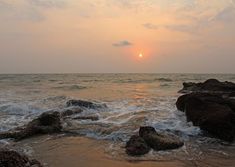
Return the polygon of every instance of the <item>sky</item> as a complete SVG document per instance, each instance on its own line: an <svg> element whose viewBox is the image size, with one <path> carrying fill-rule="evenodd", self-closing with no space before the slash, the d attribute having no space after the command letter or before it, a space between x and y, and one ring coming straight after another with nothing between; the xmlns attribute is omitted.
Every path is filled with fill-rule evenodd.
<svg viewBox="0 0 235 167"><path fill-rule="evenodd" d="M0 73L235 73L235 0L0 0ZM144 55L139 58L139 54Z"/></svg>

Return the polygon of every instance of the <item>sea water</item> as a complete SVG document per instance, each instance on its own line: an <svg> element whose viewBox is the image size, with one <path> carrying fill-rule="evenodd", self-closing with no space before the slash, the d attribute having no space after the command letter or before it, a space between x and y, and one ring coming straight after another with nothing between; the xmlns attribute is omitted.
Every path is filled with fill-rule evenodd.
<svg viewBox="0 0 235 167"><path fill-rule="evenodd" d="M95 102L105 103L108 107L103 110L87 111L83 114L96 115L99 117L99 121L80 121L84 127L83 131L84 135L93 135L95 137L118 137L117 135L124 140L123 136L137 130L139 126L145 125L149 125L161 130L166 130L175 131L185 137L199 134L200 130L192 126L191 123L187 123L184 114L177 110L175 103L180 94L178 92L182 87L182 82L202 82L210 78L215 78L224 81L235 81L235 75L183 74L41 74L19 75L2 75L0 77L0 131L5 131L24 124L31 120L42 113L51 110L55 110L59 111L66 108L66 102L70 99L80 99ZM105 136L107 134L98 131L91 129L86 129L85 125L94 125L102 127L108 126L110 132ZM87 134L84 130L87 130Z"/></svg>
<svg viewBox="0 0 235 167"><path fill-rule="evenodd" d="M80 99L98 103L105 103L108 108L94 109L86 109L79 115L86 116L96 116L100 119L96 121L88 120L77 120L68 118L62 123L65 130L76 134L102 140L119 141L124 142L128 140L130 136L138 132L139 126L153 126L159 131L167 131L178 135L182 140L187 141L195 140L193 148L206 143L214 143L214 139L207 140L198 127L194 127L191 123L186 121L185 114L177 110L175 103L180 94L177 92L183 87L182 82L202 82L211 78L215 78L221 81L230 81L235 82L235 75L215 74L40 74L10 75L2 74L0 77L0 131L6 131L25 124L35 118L42 113L50 110L57 111L63 111L67 109L66 102L71 99Z"/></svg>

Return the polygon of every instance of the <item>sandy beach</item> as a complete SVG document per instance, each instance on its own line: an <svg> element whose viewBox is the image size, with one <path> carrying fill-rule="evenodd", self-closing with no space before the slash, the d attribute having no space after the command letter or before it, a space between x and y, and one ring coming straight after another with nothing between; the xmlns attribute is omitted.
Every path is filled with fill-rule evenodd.
<svg viewBox="0 0 235 167"><path fill-rule="evenodd" d="M70 136L40 136L29 139L24 140L16 144L16 147L22 148L31 152L31 157L37 159L46 167L100 167L120 167L118 166L127 167L192 167L222 167L220 166L228 167L232 167L235 162L235 153L231 152L230 151L230 155L209 154L205 154L202 158L194 159L183 160L184 157L177 159L167 160L153 160L149 159L133 158L126 155L124 149L120 147L120 154L112 154L109 146L113 144L109 141L96 140L84 137Z"/></svg>
<svg viewBox="0 0 235 167"><path fill-rule="evenodd" d="M23 141L18 144L19 146L24 147L25 145L29 146L33 148L33 154L32 152L33 157L37 159L47 167L91 167L120 167L118 166L127 167L144 167L142 166L151 167L183 167L188 163L177 161L128 161L127 159L119 157L113 157L110 153L106 151L107 147L111 144L107 141L95 140L83 137L57 137L52 139L48 139L48 136L35 137L37 138L28 139Z"/></svg>

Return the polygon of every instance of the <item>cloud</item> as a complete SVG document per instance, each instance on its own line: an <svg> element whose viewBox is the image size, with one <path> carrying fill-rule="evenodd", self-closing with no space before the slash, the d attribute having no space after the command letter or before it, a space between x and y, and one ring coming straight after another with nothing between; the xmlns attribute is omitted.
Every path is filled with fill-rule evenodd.
<svg viewBox="0 0 235 167"><path fill-rule="evenodd" d="M194 33L198 30L198 26L188 25L168 25L164 27L170 30L183 32L190 33Z"/></svg>
<svg viewBox="0 0 235 167"><path fill-rule="evenodd" d="M0 1L0 7L1 11L0 12L3 11L11 9L13 6L11 3L5 0L1 0L3 1Z"/></svg>
<svg viewBox="0 0 235 167"><path fill-rule="evenodd" d="M116 43L111 44L115 47L124 47L132 45L133 44L126 40L122 40L124 41L120 41Z"/></svg>
<svg viewBox="0 0 235 167"><path fill-rule="evenodd" d="M117 0L110 0L112 1L108 0L109 1L115 5L116 3L116 5L120 5L121 7L130 8L135 8L139 6L140 5L144 5L146 3L145 0L131 0L133 1L125 0L121 0L115 1Z"/></svg>
<svg viewBox="0 0 235 167"><path fill-rule="evenodd" d="M158 29L159 27L158 26L151 23L147 23L143 24L144 27L148 29Z"/></svg>
<svg viewBox="0 0 235 167"><path fill-rule="evenodd" d="M35 22L42 21L46 19L46 16L44 12L47 9L52 8L56 8L60 9L64 7L65 7L66 4L64 0L23 0L19 1L9 0L0 0L0 20L5 20L10 21L8 20L15 21L31 21Z"/></svg>
<svg viewBox="0 0 235 167"><path fill-rule="evenodd" d="M153 4L153 0L106 0L106 4L109 6L113 6L120 7L123 11L123 9L130 10L134 10L135 12L142 11L145 9L149 9Z"/></svg>
<svg viewBox="0 0 235 167"><path fill-rule="evenodd" d="M212 20L226 22L234 22L235 14L235 7L233 6L230 6L226 7L222 10L216 14Z"/></svg>
<svg viewBox="0 0 235 167"><path fill-rule="evenodd" d="M65 2L62 0L28 0L30 4L34 5L35 6L46 8L63 8L65 6Z"/></svg>
<svg viewBox="0 0 235 167"><path fill-rule="evenodd" d="M204 18L198 19L193 22L194 23L188 24L178 24L168 25L162 26L165 28L173 31L177 31L185 33L188 33L194 35L199 35L203 30L208 28L209 27L213 25L210 19L206 17Z"/></svg>
<svg viewBox="0 0 235 167"><path fill-rule="evenodd" d="M235 5L235 0L231 0L232 5Z"/></svg>
<svg viewBox="0 0 235 167"><path fill-rule="evenodd" d="M3 0L1 1L0 2L0 20L15 21L26 21L24 20L31 21L41 21L45 19L45 18L40 11L30 5L29 5L27 1L22 1L18 3L14 2L16 1Z"/></svg>

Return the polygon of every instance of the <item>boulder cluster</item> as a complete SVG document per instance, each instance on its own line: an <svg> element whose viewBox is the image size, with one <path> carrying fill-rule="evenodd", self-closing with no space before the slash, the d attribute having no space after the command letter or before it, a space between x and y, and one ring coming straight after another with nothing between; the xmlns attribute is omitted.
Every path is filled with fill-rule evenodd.
<svg viewBox="0 0 235 167"><path fill-rule="evenodd" d="M37 135L48 134L59 133L63 130L62 127L62 120L72 115L74 115L78 114L82 112L84 108L95 109L99 109L107 107L105 104L99 104L87 101L81 100L69 100L66 105L68 107L67 109L61 112L55 111L51 111L45 112L43 113L33 120L26 125L5 132L1 132L0 135L0 139L11 138L15 139L16 140L20 140L31 137ZM90 119L88 120L97 121L99 118L96 116L78 116L73 118L74 119L81 120L85 120ZM75 108L69 108L70 107L74 107L75 105Z"/></svg>
<svg viewBox="0 0 235 167"><path fill-rule="evenodd" d="M27 124L21 127L18 127L5 132L1 132L0 135L0 139L4 139L9 138L15 139L15 141L17 141L32 137L33 136L45 134L50 134L59 133L63 131L62 122L65 119L70 116L78 114L84 111L82 110L86 108L93 109L100 109L103 107L107 107L103 104L97 104L92 102L81 100L69 100L66 105L68 108L63 111L59 112L60 111L48 111L43 113L36 118L31 121ZM31 160L27 157L15 151L7 149L0 149L0 167L42 167L42 165L36 160ZM100 119L96 116L78 116L71 119L84 120L89 119L93 121Z"/></svg>
<svg viewBox="0 0 235 167"><path fill-rule="evenodd" d="M235 95L235 84L231 82L225 81L226 82L221 82L216 79L209 79L204 82L195 83L191 82L184 82L183 85L183 89L178 92L183 93L188 93L193 92L208 93L224 95L233 96Z"/></svg>
<svg viewBox="0 0 235 167"><path fill-rule="evenodd" d="M34 159L30 159L24 155L18 153L18 152L11 150L5 149L1 149L0 152L0 167L43 167L41 163Z"/></svg>
<svg viewBox="0 0 235 167"><path fill-rule="evenodd" d="M184 83L184 88L180 92L187 93L179 97L176 103L177 109L185 113L188 121L192 122L194 126L199 126L201 130L202 130L212 136L229 142L233 141L235 137L235 101L234 96L235 88L235 84L231 82L221 82L215 79L210 79L202 83Z"/></svg>
<svg viewBox="0 0 235 167"><path fill-rule="evenodd" d="M188 122L192 122L194 126L199 126L202 131L207 133L207 135L221 139L230 142L234 141L235 137L235 84L231 82L221 82L215 79L210 79L202 83L183 83L184 88L178 92L185 94L179 97L176 103L177 109L185 113ZM162 150L177 149L184 145L184 144L179 138L172 134L160 133L156 131L153 127L140 127L138 135L133 135L126 144L126 152L128 155L135 156L143 155L147 153L152 149L157 151Z"/></svg>
<svg viewBox="0 0 235 167"><path fill-rule="evenodd" d="M61 125L60 114L59 112L49 111L51 112L46 112L42 114L37 118L33 120L26 125L6 132L1 132L0 135L0 139L11 138L13 138L17 140L21 140L26 138L41 134L46 134L57 133L61 131L62 127Z"/></svg>
<svg viewBox="0 0 235 167"><path fill-rule="evenodd" d="M126 153L129 155L134 156L138 156L146 154L152 149L158 151L163 150L176 149L183 146L184 144L179 138L172 134L162 133L156 131L155 128L148 126L144 127L140 127L139 131L139 135L133 135L126 144Z"/></svg>

